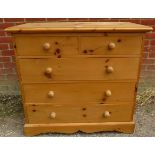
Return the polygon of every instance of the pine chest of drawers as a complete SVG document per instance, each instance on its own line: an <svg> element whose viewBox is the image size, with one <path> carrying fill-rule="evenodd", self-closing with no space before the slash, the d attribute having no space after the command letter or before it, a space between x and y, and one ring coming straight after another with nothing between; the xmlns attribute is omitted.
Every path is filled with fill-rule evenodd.
<svg viewBox="0 0 155 155"><path fill-rule="evenodd" d="M22 93L25 116L25 122L24 129L25 135L33 135L50 132L67 133L73 133L79 131L87 132L87 133L103 131L117 131L127 133L132 133L134 130L134 124L133 117L135 105L135 98L137 89L137 85L143 48L143 36L145 32L152 30L151 27L130 23L118 22L54 22L50 23L29 23L8 28L5 30L12 33L14 37L14 46L16 53L16 60Z"/></svg>

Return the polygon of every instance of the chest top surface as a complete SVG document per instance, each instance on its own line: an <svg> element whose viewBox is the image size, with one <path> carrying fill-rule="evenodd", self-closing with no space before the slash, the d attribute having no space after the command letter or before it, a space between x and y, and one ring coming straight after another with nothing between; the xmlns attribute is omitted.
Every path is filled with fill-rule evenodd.
<svg viewBox="0 0 155 155"><path fill-rule="evenodd" d="M31 33L37 32L35 33L42 32L147 32L153 29L152 28L152 27L142 25L128 22L49 22L45 23L28 23L15 26L4 29L7 31L13 33Z"/></svg>

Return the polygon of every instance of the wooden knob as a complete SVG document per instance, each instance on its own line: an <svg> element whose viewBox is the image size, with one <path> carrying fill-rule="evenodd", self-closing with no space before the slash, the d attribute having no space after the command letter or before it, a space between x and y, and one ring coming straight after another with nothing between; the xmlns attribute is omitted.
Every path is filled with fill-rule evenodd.
<svg viewBox="0 0 155 155"><path fill-rule="evenodd" d="M107 74L108 73L112 73L114 70L115 69L111 66L108 66L106 69Z"/></svg>
<svg viewBox="0 0 155 155"><path fill-rule="evenodd" d="M56 118L56 113L55 112L51 112L50 117L52 119Z"/></svg>
<svg viewBox="0 0 155 155"><path fill-rule="evenodd" d="M46 74L51 74L53 70L51 67L47 67L45 71Z"/></svg>
<svg viewBox="0 0 155 155"><path fill-rule="evenodd" d="M54 98L54 91L49 91L48 93L48 97L52 98L53 96Z"/></svg>
<svg viewBox="0 0 155 155"><path fill-rule="evenodd" d="M115 43L111 42L108 44L108 48L110 49L114 49L116 47Z"/></svg>
<svg viewBox="0 0 155 155"><path fill-rule="evenodd" d="M107 118L111 116L110 112L109 111L105 111L104 113L104 117L106 117Z"/></svg>
<svg viewBox="0 0 155 155"><path fill-rule="evenodd" d="M50 43L44 43L43 46L44 51L45 50L49 50L51 46L50 47Z"/></svg>
<svg viewBox="0 0 155 155"><path fill-rule="evenodd" d="M109 97L112 95L112 94L110 90L106 90L105 93L106 96Z"/></svg>

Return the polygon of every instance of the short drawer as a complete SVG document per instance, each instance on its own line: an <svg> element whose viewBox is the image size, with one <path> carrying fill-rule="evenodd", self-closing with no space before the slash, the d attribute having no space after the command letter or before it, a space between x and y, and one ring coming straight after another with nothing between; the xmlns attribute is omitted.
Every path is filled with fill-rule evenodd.
<svg viewBox="0 0 155 155"><path fill-rule="evenodd" d="M79 42L79 54L84 55L105 55L103 56L110 55L134 55L139 54L141 53L142 41L142 36L138 34L117 34L105 33L105 35L101 36L86 36L80 37Z"/></svg>
<svg viewBox="0 0 155 155"><path fill-rule="evenodd" d="M126 104L130 102L133 102L135 98L134 96L135 88L135 83L133 82L71 82L67 83L61 83L41 84L25 84L23 85L23 89L25 97L24 96L26 104L36 103L41 104L51 103L51 105L65 105L69 104L72 105L76 105L80 104L82 105L87 103L92 104L117 104L122 102L122 103Z"/></svg>
<svg viewBox="0 0 155 155"><path fill-rule="evenodd" d="M66 58L56 59L49 58L45 59L18 59L19 61L20 72L21 76L22 82L52 82L57 80L61 81L70 80L118 80L125 79L137 79L139 64L139 58L71 58Z"/></svg>
<svg viewBox="0 0 155 155"><path fill-rule="evenodd" d="M125 105L106 105L86 106L61 106L41 105L27 105L27 114L29 123L35 124L36 123L40 124L51 123L80 123L97 122L120 122L131 121L132 119L132 105L127 105L123 104Z"/></svg>
<svg viewBox="0 0 155 155"><path fill-rule="evenodd" d="M17 55L20 56L47 56L60 57L74 55L78 53L78 46L77 37L65 36L55 36L41 35L43 36L37 35L24 35L20 36L16 36L16 47Z"/></svg>

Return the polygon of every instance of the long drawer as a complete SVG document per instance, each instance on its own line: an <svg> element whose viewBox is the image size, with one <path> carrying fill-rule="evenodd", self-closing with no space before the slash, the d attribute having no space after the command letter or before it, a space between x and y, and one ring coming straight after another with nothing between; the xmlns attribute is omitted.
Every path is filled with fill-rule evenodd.
<svg viewBox="0 0 155 155"><path fill-rule="evenodd" d="M72 34L72 35L68 33L60 36L60 34L50 35L51 34L45 35L46 34L33 35L29 34L25 35L17 35L16 37L17 51L17 55L22 56L52 56L56 57L60 55L63 57L71 56L75 56L79 54L90 55L88 54L95 55L125 55L140 54L141 51L142 35L138 34L120 33L111 33L89 34Z"/></svg>
<svg viewBox="0 0 155 155"><path fill-rule="evenodd" d="M35 124L36 123L40 124L43 123L43 124L48 123L76 123L101 122L116 122L131 121L132 119L132 107L133 106L124 104L125 105L105 105L85 106L77 106L79 105L73 106L62 106L42 105L27 105L27 114L29 123Z"/></svg>
<svg viewBox="0 0 155 155"><path fill-rule="evenodd" d="M28 59L24 58L26 59L18 59L19 63L21 78L22 82L50 82L58 80L62 81L63 80L95 80L116 80L131 79L135 80L137 79L139 63L139 58L65 58L57 59L51 58L39 59Z"/></svg>
<svg viewBox="0 0 155 155"><path fill-rule="evenodd" d="M71 82L67 83L60 83L40 84L25 84L23 85L23 89L25 96L25 103L28 104L34 103L41 104L51 103L51 105L65 105L69 104L73 105L84 104L88 103L91 104L116 104L121 102L125 104L134 101L135 83L133 82L79 82Z"/></svg>

